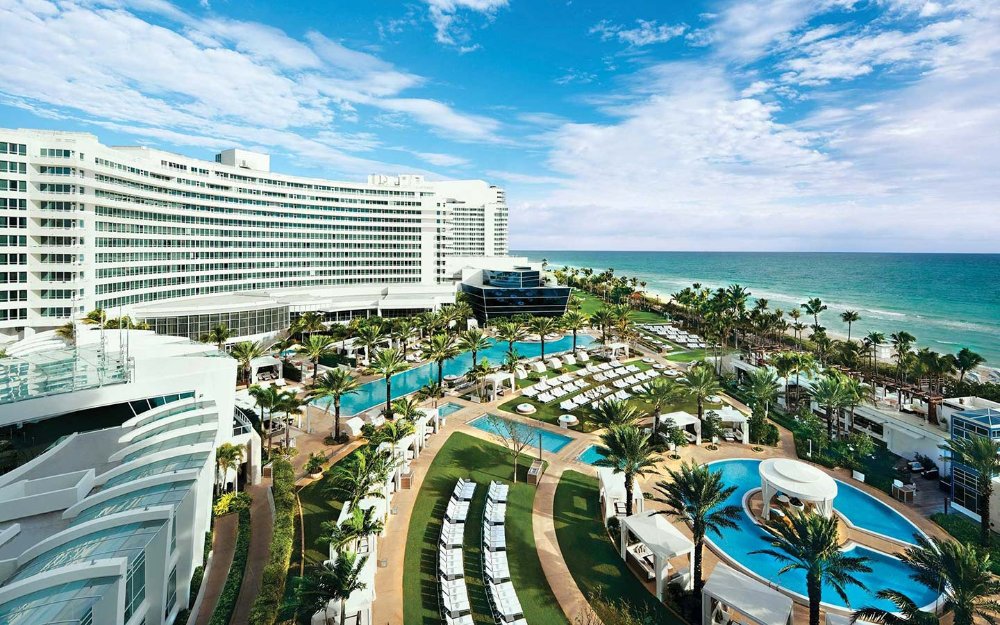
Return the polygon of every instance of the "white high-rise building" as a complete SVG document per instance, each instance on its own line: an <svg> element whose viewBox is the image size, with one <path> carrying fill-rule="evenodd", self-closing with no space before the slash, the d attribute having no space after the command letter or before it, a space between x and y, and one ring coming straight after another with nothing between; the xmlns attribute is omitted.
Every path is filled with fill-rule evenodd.
<svg viewBox="0 0 1000 625"><path fill-rule="evenodd" d="M237 149L223 151L211 162L144 147L108 147L91 134L32 130L0 130L0 334L14 337L60 326L96 307L146 320L160 332L193 337L224 321L242 337L265 335L287 326L290 315L309 310L322 311L332 319L371 314L408 314L454 302L454 287L444 270L449 256L501 256L507 253L507 210L503 191L482 181L429 182L421 175L370 176L367 182L342 182L273 173L268 155Z"/></svg>

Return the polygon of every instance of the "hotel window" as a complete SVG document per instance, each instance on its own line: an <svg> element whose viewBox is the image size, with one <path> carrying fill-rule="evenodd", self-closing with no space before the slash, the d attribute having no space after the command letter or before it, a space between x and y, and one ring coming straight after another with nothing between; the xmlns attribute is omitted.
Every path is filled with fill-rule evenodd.
<svg viewBox="0 0 1000 625"><path fill-rule="evenodd" d="M961 467L955 466L952 471L953 487L953 501L964 508L978 514L978 481L975 473Z"/></svg>
<svg viewBox="0 0 1000 625"><path fill-rule="evenodd" d="M171 572L168 578L164 617L166 620L176 603L177 577L176 566Z"/></svg>
<svg viewBox="0 0 1000 625"><path fill-rule="evenodd" d="M0 142L0 154L11 154L25 156L27 155L27 145L23 144L3 142Z"/></svg>
<svg viewBox="0 0 1000 625"><path fill-rule="evenodd" d="M125 592L125 623L129 620L145 598L145 552L140 552L138 556L130 563L126 579Z"/></svg>
<svg viewBox="0 0 1000 625"><path fill-rule="evenodd" d="M93 609L91 606L84 615L79 621L79 625L93 625Z"/></svg>

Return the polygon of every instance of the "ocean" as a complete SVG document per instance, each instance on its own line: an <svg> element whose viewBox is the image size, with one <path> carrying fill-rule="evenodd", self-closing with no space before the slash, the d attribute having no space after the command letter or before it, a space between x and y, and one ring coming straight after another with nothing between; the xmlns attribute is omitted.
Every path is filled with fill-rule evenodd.
<svg viewBox="0 0 1000 625"><path fill-rule="evenodd" d="M856 310L862 318L853 324L852 337L864 336L869 330L890 333L905 330L916 337L918 346L953 353L966 346L986 358L991 366L1000 366L1000 254L938 254L677 252L549 251L511 251L534 261L548 260L550 270L564 266L589 267L599 272L613 267L616 275L635 276L647 282L646 290L666 296L696 282L712 288L738 283L749 289L754 297L767 298L770 307L787 311L812 297L819 297L830 308L820 316L820 323L833 333L846 334L847 328L838 315L845 310Z"/></svg>

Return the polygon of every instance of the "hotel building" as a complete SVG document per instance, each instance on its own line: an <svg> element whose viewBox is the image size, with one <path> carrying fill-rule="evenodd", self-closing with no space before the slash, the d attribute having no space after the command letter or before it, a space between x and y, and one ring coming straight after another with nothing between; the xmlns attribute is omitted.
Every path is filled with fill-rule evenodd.
<svg viewBox="0 0 1000 625"><path fill-rule="evenodd" d="M431 182L419 175L369 176L367 182L342 182L273 173L268 155L236 149L223 151L211 162L144 147L109 147L90 134L31 130L0 130L0 333L14 338L57 327L97 307L148 321L158 332L194 337L223 320L242 338L263 337L287 326L289 318L307 310L322 311L333 321L359 315L404 315L454 302L455 285L446 271L446 259L456 256L490 257L507 255L507 209L503 190L482 181Z"/></svg>

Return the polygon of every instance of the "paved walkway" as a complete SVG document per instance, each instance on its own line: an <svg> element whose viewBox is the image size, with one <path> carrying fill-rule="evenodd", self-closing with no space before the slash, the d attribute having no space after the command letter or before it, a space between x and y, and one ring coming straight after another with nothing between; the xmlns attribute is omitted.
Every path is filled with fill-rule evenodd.
<svg viewBox="0 0 1000 625"><path fill-rule="evenodd" d="M263 571L269 559L271 542L273 531L273 520L268 495L271 480L264 480L259 484L247 488L253 499L251 507L251 538L247 560L247 564L236 605L230 623L234 625L240 625L248 622L251 608L261 588Z"/></svg>
<svg viewBox="0 0 1000 625"><path fill-rule="evenodd" d="M203 595L198 614L188 621L196 625L208 625L226 582L231 564L234 556L238 515L232 514L215 519L212 552L212 565L208 575L203 581Z"/></svg>

